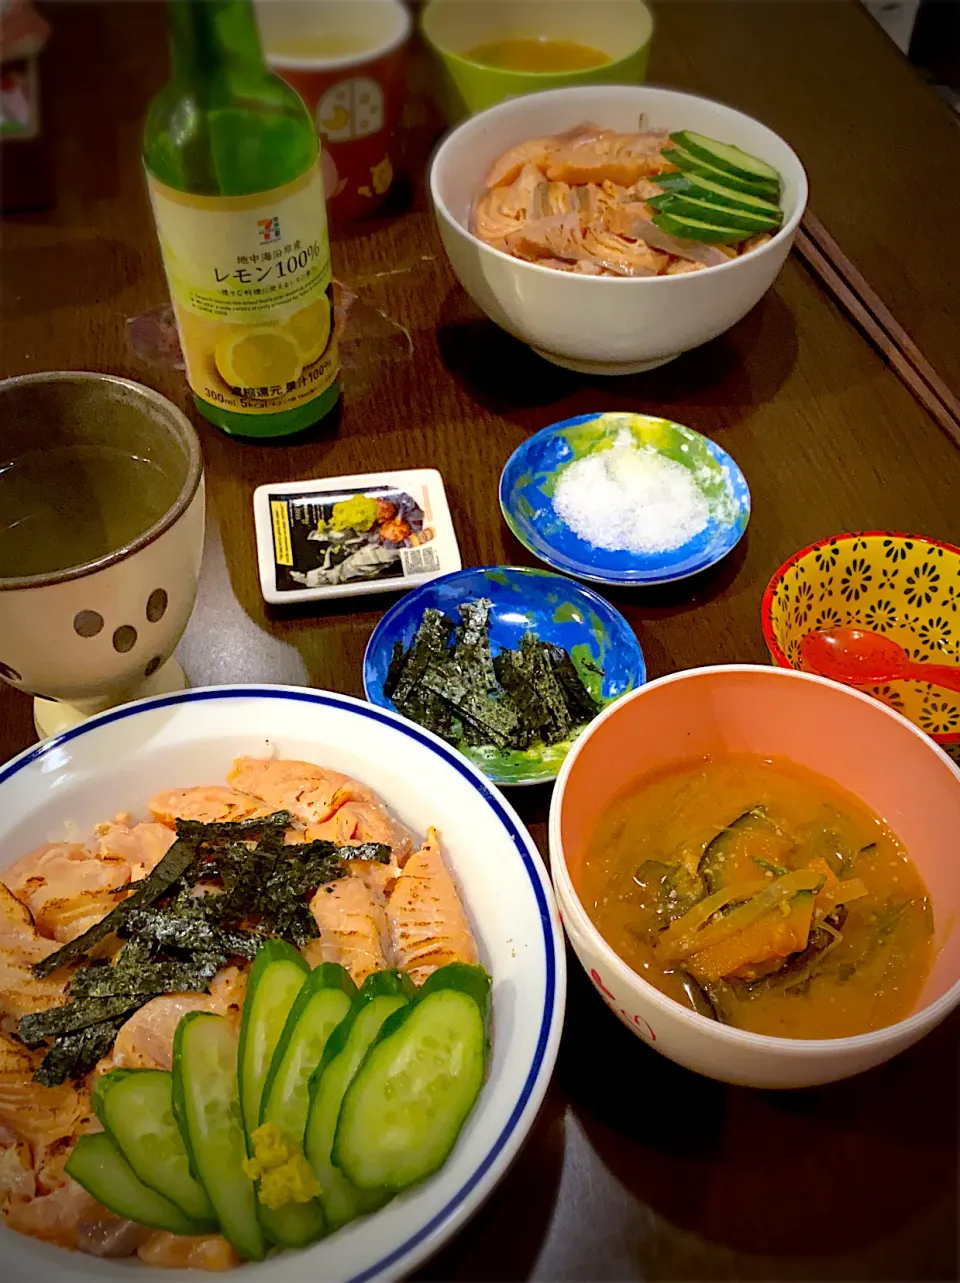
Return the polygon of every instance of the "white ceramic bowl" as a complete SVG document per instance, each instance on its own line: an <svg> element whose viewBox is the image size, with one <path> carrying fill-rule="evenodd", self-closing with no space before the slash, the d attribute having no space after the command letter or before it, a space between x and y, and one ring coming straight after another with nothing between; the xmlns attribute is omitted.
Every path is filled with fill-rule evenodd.
<svg viewBox="0 0 960 1283"><path fill-rule="evenodd" d="M735 1084L774 1088L808 1086L847 1077L879 1064L913 1044L960 1004L960 930L954 929L960 909L960 862L956 857L956 836L960 829L960 771L940 749L905 718L855 690L801 672L757 666L731 665L684 671L657 680L625 696L589 724L567 757L555 786L550 815L550 845L554 884L566 931L578 957L601 997L633 1032L668 1057L700 1073ZM724 1026L682 1007L632 971L602 938L579 901L569 869L578 866L597 820L612 800L641 776L672 762L725 752L751 752L784 757L836 781L884 818L906 847L930 890L939 952L913 1013L895 1024L866 1034L837 1039L803 1040L760 1035Z"/></svg>
<svg viewBox="0 0 960 1283"><path fill-rule="evenodd" d="M656 367L724 332L747 313L773 283L787 255L806 204L808 188L804 170L794 151L768 127L729 107L694 95L650 86L596 85L549 91L504 102L463 122L446 137L435 155L430 174L430 189L441 238L455 273L468 294L493 321L557 365L588 373L625 374ZM557 133L588 120L622 131L635 131L642 113L645 128L690 129L738 146L772 164L782 175L783 227L764 247L724 264L689 274L641 279L581 276L525 262L486 245L468 230L472 204L493 161L514 144L539 136Z"/></svg>
<svg viewBox="0 0 960 1283"><path fill-rule="evenodd" d="M487 1083L448 1163L436 1177L311 1248L242 1267L242 1276L260 1283L301 1283L305 1279L377 1283L405 1276L456 1232L494 1187L517 1152L537 1113L553 1068L562 1026L565 994L565 956L557 912L541 859L513 809L476 768L436 737L393 714L342 695L294 688L237 686L186 691L108 711L60 737L29 750L0 769L0 867L61 832L67 820L84 831L120 810L142 811L153 792L178 785L221 781L237 754L271 754L311 760L352 774L374 788L416 832L437 825L477 937L482 961L493 976L493 1054ZM107 1261L49 1246L5 1229L0 1232L4 1279L144 1280L184 1283L183 1271L146 1271L137 1261Z"/></svg>

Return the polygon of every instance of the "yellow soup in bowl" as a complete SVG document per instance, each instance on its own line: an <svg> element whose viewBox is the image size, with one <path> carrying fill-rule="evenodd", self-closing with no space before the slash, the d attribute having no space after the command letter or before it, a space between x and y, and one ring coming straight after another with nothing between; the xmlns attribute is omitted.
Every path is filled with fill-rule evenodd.
<svg viewBox="0 0 960 1283"><path fill-rule="evenodd" d="M593 835L574 881L583 907L606 941L632 969L676 1002L735 1028L772 1036L815 1039L842 1038L882 1028L903 1019L914 1008L934 960L933 913L926 884L894 833L862 803L831 781L789 761L746 753L689 760L639 779L609 805Z"/></svg>

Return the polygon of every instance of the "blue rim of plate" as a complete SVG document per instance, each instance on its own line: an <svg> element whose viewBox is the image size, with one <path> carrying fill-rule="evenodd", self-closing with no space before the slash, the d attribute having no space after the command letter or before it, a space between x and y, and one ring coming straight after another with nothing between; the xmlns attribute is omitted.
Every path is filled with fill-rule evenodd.
<svg viewBox="0 0 960 1283"><path fill-rule="evenodd" d="M363 659L363 685L368 701L396 714L397 709L381 688L395 639L409 646L424 609L437 602L438 594L456 596L461 584L464 598L479 596L486 585L494 599L508 586L519 593L524 585L535 583L546 592L551 585L568 602L574 601L593 618L592 626L583 620L559 621L555 617L537 629L543 639L564 642L550 631L576 626L588 645L591 660L603 669L604 676L599 693L605 707L646 682L646 668L642 648L631 627L621 613L598 593L568 577L542 568L497 565L467 568L440 576L406 594L387 611L370 636ZM499 787L521 787L554 780L575 737L536 758L516 751L456 749ZM518 637L532 621L515 622ZM446 613L450 614L450 603L445 603Z"/></svg>
<svg viewBox="0 0 960 1283"><path fill-rule="evenodd" d="M542 562L556 570L592 582L622 586L653 586L687 578L715 565L740 542L749 521L751 506L749 487L736 461L715 442L685 425L654 416L624 412L600 412L577 416L552 424L533 435L512 453L500 476L499 501L504 520L518 541ZM707 455L709 468L723 477L726 501L731 507L730 519L721 521L712 516L704 530L681 547L665 553L638 554L597 549L578 536L555 514L548 490L561 470L577 457L569 439L577 429L601 419L621 420L620 427L641 426L652 436L661 433L677 439Z"/></svg>
<svg viewBox="0 0 960 1283"><path fill-rule="evenodd" d="M390 726L434 751L477 789L494 811L513 842L534 891L543 937L545 964L543 1016L530 1069L509 1118L493 1145L458 1191L432 1219L381 1260L349 1278L346 1283L366 1283L414 1251L442 1229L486 1175L512 1137L541 1076L555 1023L563 1023L563 998L558 981L557 959L561 941L555 940L550 910L528 841L498 795L492 791L480 772L447 743L397 714L347 696L294 688L235 685L230 687L189 690L139 701L98 715L84 723L22 752L0 769L0 786L30 765L58 751L64 744L106 725L154 709L185 703L252 697L260 699L297 701L344 709ZM411 1269L423 1258L408 1263ZM553 1042L559 1045L559 1032Z"/></svg>

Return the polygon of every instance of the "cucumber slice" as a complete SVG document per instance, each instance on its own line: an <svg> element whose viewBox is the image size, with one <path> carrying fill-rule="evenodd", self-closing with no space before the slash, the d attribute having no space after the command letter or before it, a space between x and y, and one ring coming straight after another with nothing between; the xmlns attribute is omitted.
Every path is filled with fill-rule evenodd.
<svg viewBox="0 0 960 1283"><path fill-rule="evenodd" d="M662 153L663 157L671 163L679 167L683 173L697 173L732 189L775 201L779 198L779 184L749 180L730 173L695 156L682 147L665 148ZM655 181L660 185L659 176Z"/></svg>
<svg viewBox="0 0 960 1283"><path fill-rule="evenodd" d="M775 231L779 225L777 220L742 209L733 209L684 194L672 194L654 198L647 202L656 210L679 217L692 219L722 227L751 228L754 233Z"/></svg>
<svg viewBox="0 0 960 1283"><path fill-rule="evenodd" d="M482 968L452 963L431 975L420 990L417 1000L389 1016L344 1095L335 1135L331 1159L353 1185L365 1190L401 1190L435 1173L445 1163L481 1090L487 1062L490 980Z"/></svg>
<svg viewBox="0 0 960 1283"><path fill-rule="evenodd" d="M186 1216L210 1232L217 1230L216 1214L201 1184L191 1175L187 1150L173 1114L173 1081L170 1072L148 1069L115 1069L98 1080L92 1099L93 1106L99 1120L138 1178L146 1185L178 1206Z"/></svg>
<svg viewBox="0 0 960 1283"><path fill-rule="evenodd" d="M266 1255L266 1244L256 1213L256 1196L253 1182L243 1171L246 1149L237 1084L237 1039L223 1017L205 1012L190 1012L181 1019L174 1038L173 1061L173 1109L190 1157L191 1167L201 1182L217 1214L221 1232L242 1257L259 1261Z"/></svg>
<svg viewBox="0 0 960 1283"><path fill-rule="evenodd" d="M315 969L303 985L291 1009L276 1049L263 1091L260 1122L274 1122L287 1142L296 1147L302 1147L309 1106L309 1086L311 1077L319 1064L329 1037L348 1014L358 991L346 970L337 964L325 963ZM308 1203L290 1203L274 1210L258 1201L258 1214L268 1239L283 1246L299 1247L315 1240L324 1232L325 1222L321 1203L316 1198Z"/></svg>
<svg viewBox="0 0 960 1283"><path fill-rule="evenodd" d="M753 182L762 182L780 187L780 175L778 171L759 158L733 145L720 142L693 131L683 130L671 135L671 142L698 158L732 175Z"/></svg>
<svg viewBox="0 0 960 1283"><path fill-rule="evenodd" d="M689 172L664 174L656 179L657 184L671 194L685 194L693 198L709 201L716 205L767 215L778 223L782 222L783 212L779 205L769 200L743 192L736 191L700 174Z"/></svg>
<svg viewBox="0 0 960 1283"><path fill-rule="evenodd" d="M747 239L756 233L753 229L726 227L664 212L655 214L652 220L657 227L675 236L707 243L734 244Z"/></svg>
<svg viewBox="0 0 960 1283"><path fill-rule="evenodd" d="M280 940L267 942L258 950L247 985L241 1027L239 1049L239 1092L248 1152L252 1154L250 1137L259 1125L263 1091L276 1049L291 1009L310 972L309 967L301 955L290 945Z"/></svg>
<svg viewBox="0 0 960 1283"><path fill-rule="evenodd" d="M372 1212L390 1199L390 1191L357 1190L331 1161L331 1152L343 1097L365 1055L387 1018L408 1003L417 993L408 977L397 971L383 971L367 977L348 1015L328 1041L323 1058L311 1082L311 1101L304 1142L307 1157L321 1186L320 1198L329 1228L333 1231L360 1215Z"/></svg>
<svg viewBox="0 0 960 1283"><path fill-rule="evenodd" d="M65 1166L65 1172L108 1209L120 1217L156 1229L176 1234L191 1235L204 1233L207 1227L188 1218L179 1207L143 1183L106 1132L82 1135L76 1142Z"/></svg>

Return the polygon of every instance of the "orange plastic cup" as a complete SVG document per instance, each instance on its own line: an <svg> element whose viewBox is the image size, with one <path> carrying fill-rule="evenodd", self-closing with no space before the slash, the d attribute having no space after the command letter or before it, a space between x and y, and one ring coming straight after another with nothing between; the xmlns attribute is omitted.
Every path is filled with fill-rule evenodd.
<svg viewBox="0 0 960 1283"><path fill-rule="evenodd" d="M394 166L391 147L403 105L405 49L411 30L411 16L400 0L276 0L259 0L257 11L267 61L302 97L315 119L321 143L323 173L329 214L333 221L350 220L374 211L384 200L393 182Z"/></svg>

